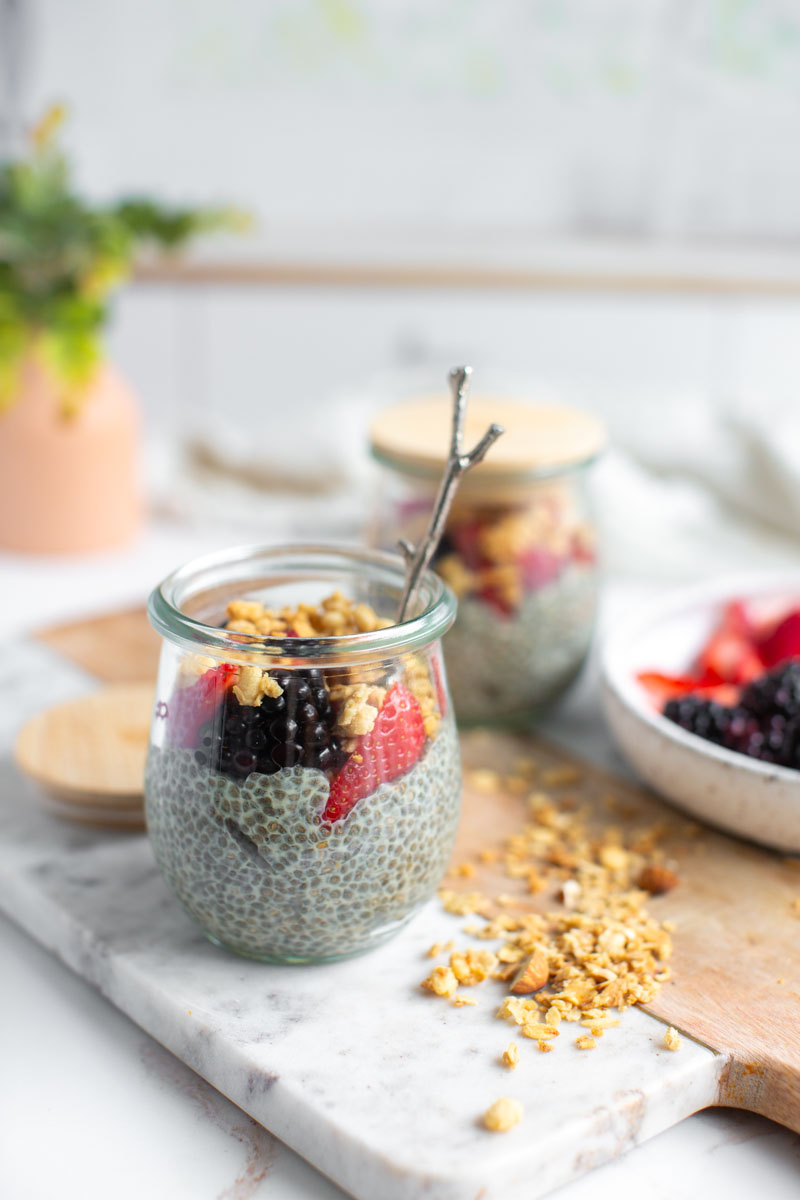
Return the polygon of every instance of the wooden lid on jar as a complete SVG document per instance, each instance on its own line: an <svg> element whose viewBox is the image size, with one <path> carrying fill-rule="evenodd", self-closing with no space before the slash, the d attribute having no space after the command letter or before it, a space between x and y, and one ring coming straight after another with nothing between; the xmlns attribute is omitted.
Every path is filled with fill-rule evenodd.
<svg viewBox="0 0 800 1200"><path fill-rule="evenodd" d="M474 468L473 475L545 474L589 461L603 448L606 439L604 425L590 413L571 408L530 404L501 397L475 395L468 399L463 446L470 450L492 422L500 423L507 431L491 448L485 460ZM372 423L370 436L373 453L381 460L413 473L440 474L447 457L451 437L452 400L441 395L427 395L403 401L382 411Z"/></svg>

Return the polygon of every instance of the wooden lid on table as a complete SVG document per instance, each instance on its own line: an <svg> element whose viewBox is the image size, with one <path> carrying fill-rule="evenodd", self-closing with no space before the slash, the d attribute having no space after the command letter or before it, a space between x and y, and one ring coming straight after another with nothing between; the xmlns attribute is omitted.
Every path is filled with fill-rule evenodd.
<svg viewBox="0 0 800 1200"><path fill-rule="evenodd" d="M45 791L50 810L70 819L115 828L144 828L143 800L144 772L154 698L154 684L110 685L80 699L53 707L32 718L21 730L14 749L17 765Z"/></svg>
<svg viewBox="0 0 800 1200"><path fill-rule="evenodd" d="M475 395L467 403L464 444L468 449L477 442L492 422L500 423L507 431L491 449L485 461L477 465L472 474L501 475L547 473L591 460L603 448L606 439L603 424L591 414L575 409L515 401L507 398ZM445 464L449 448L452 413L452 401L440 395L426 395L403 401L384 410L373 421L370 434L372 448L377 457L411 473L439 473Z"/></svg>

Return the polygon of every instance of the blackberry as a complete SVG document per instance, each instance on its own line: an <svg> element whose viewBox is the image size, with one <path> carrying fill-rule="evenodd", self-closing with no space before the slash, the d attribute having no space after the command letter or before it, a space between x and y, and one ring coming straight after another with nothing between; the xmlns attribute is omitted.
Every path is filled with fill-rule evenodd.
<svg viewBox="0 0 800 1200"><path fill-rule="evenodd" d="M282 694L275 698L263 696L259 707L242 705L230 689L214 718L201 728L195 758L199 764L235 778L243 778L253 772L270 775L281 769L297 766L315 768L325 771L338 770L348 758L333 731L337 719L319 670L277 672L273 676L282 689Z"/></svg>
<svg viewBox="0 0 800 1200"><path fill-rule="evenodd" d="M800 661L793 660L783 664L774 670L750 682L742 693L740 703L744 708L760 717L771 717L778 714L789 720L800 717Z"/></svg>
<svg viewBox="0 0 800 1200"><path fill-rule="evenodd" d="M713 701L691 694L686 696L669 700L665 705L663 712L666 717L689 732L720 745L724 744L730 726L732 710Z"/></svg>
<svg viewBox="0 0 800 1200"><path fill-rule="evenodd" d="M785 664L779 668L752 681L743 691L738 705L729 707L696 695L689 695L667 701L663 710L665 716L686 730L714 743L762 761L800 769L800 661Z"/></svg>

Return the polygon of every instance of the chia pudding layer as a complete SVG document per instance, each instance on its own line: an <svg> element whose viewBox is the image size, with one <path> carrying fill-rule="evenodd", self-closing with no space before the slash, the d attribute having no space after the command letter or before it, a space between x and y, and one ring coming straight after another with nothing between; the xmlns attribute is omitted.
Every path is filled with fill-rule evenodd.
<svg viewBox="0 0 800 1200"><path fill-rule="evenodd" d="M526 594L516 611L506 615L473 595L460 598L456 621L443 642L449 682L459 720L474 724L521 720L555 700L569 685L580 670L590 645L596 602L596 571L592 564L571 563L556 579Z"/></svg>
<svg viewBox="0 0 800 1200"><path fill-rule="evenodd" d="M151 747L146 777L148 831L159 866L182 905L212 939L241 954L259 959L298 962L339 958L365 950L391 935L433 894L452 854L460 808L460 770L458 744L452 714L448 714L418 761L403 776L382 784L341 819L325 825L319 822L331 789L324 771L297 765L267 775L255 771L239 780L197 763L193 750L175 746Z"/></svg>

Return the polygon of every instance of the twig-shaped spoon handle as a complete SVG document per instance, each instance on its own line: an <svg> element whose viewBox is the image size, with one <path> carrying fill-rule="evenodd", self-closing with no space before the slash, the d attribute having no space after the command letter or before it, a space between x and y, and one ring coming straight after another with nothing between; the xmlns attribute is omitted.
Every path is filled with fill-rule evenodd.
<svg viewBox="0 0 800 1200"><path fill-rule="evenodd" d="M483 459L493 443L504 433L503 427L493 423L472 450L465 453L462 448L463 431L467 397L472 369L468 365L451 369L449 379L453 400L453 413L450 451L426 532L415 548L403 538L398 545L406 561L406 582L396 621L401 623L406 617L411 600L422 575L430 563L443 533L448 513L462 477L468 470Z"/></svg>

